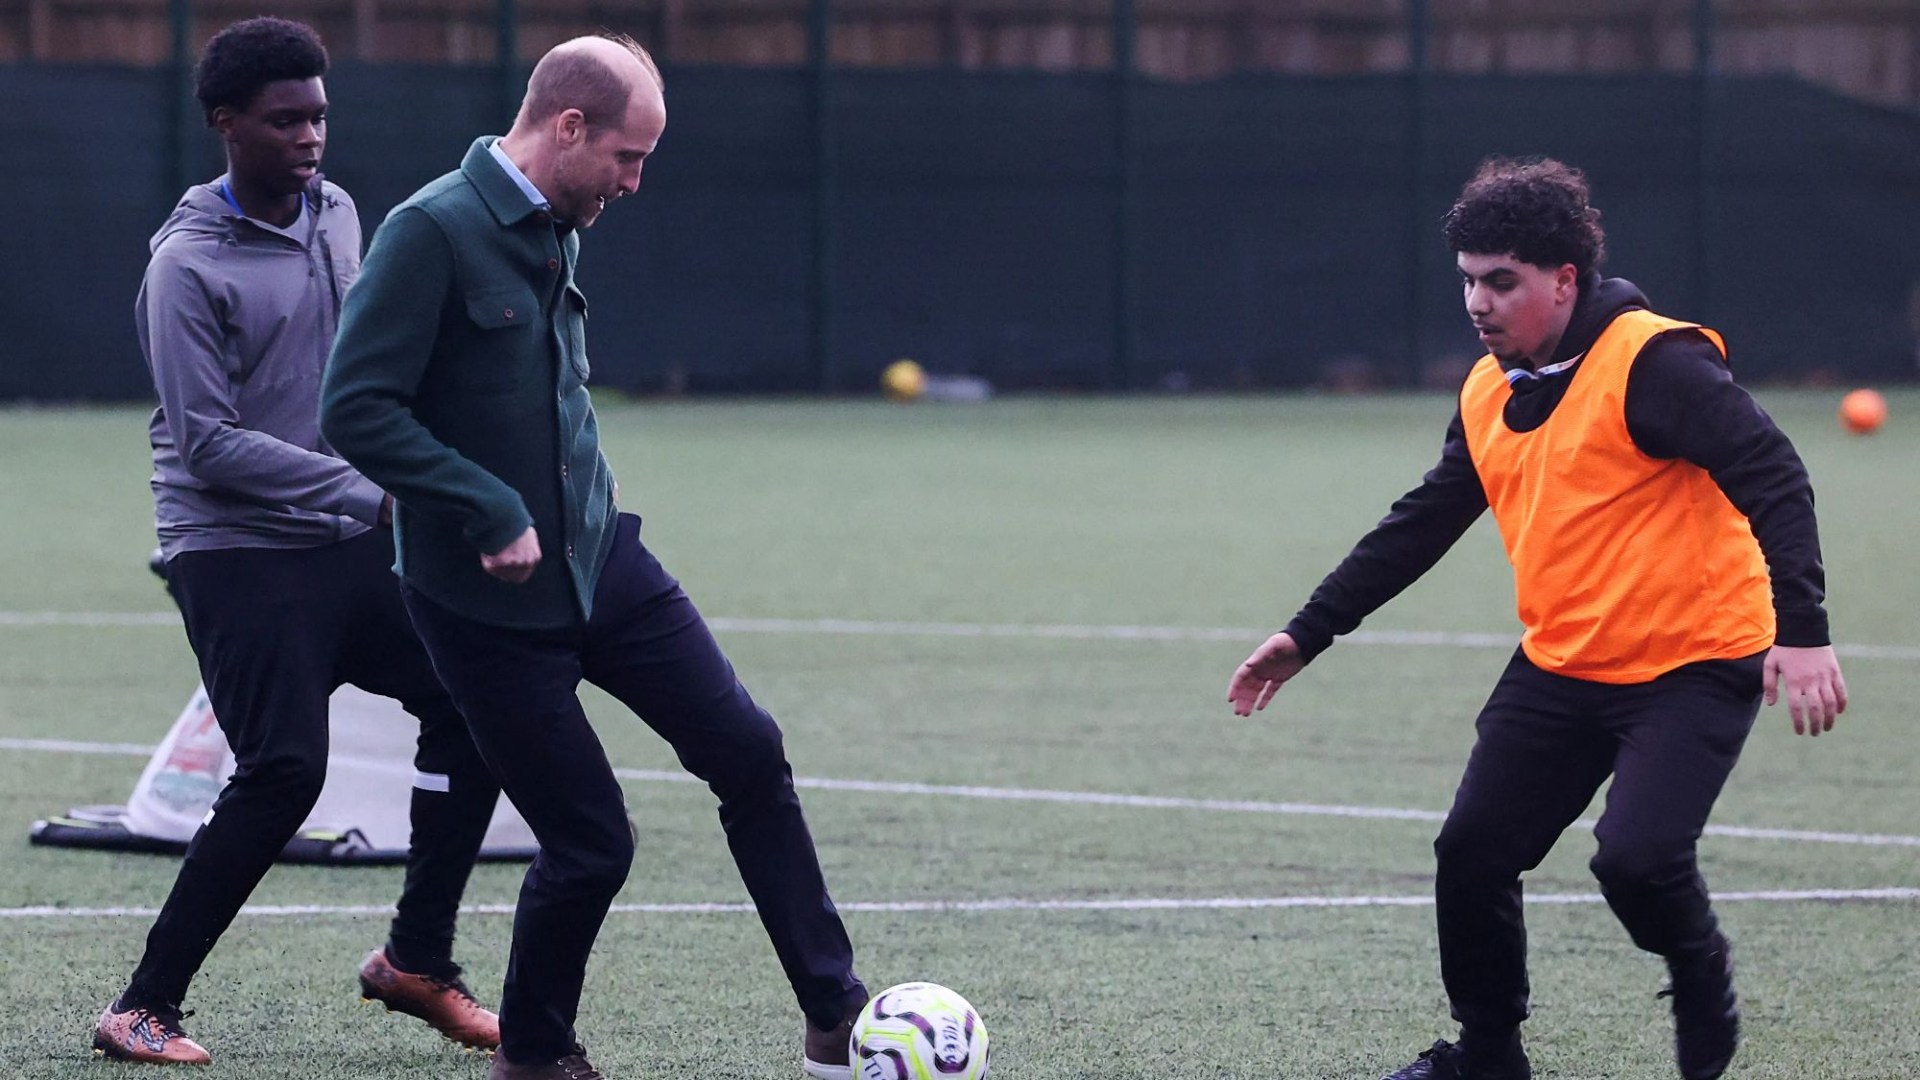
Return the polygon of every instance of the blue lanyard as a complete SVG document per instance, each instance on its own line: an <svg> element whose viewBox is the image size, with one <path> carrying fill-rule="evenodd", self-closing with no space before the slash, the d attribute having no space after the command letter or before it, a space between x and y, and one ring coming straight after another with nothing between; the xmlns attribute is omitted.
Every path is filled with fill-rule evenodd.
<svg viewBox="0 0 1920 1080"><path fill-rule="evenodd" d="M228 204L244 219L251 220L232 193L228 182L224 178L220 185L220 193ZM301 215L306 211L305 196L303 193L301 207ZM301 219L298 214L295 219L296 223Z"/></svg>
<svg viewBox="0 0 1920 1080"><path fill-rule="evenodd" d="M248 216L231 192L228 181L223 179L220 185L220 192L227 203L244 219Z"/></svg>

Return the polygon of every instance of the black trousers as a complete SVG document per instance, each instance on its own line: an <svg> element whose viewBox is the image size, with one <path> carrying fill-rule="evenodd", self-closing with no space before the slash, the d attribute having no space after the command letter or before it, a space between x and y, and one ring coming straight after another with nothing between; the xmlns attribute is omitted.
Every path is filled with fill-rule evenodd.
<svg viewBox="0 0 1920 1080"><path fill-rule="evenodd" d="M1516 652L1477 720L1478 737L1451 810L1435 844L1437 915L1442 972L1452 1009L1471 1042L1477 1033L1492 1042L1509 1035L1528 1014L1529 991L1520 874L1536 867L1610 774L1613 778L1597 828L1598 850L1590 865L1611 908L1637 947L1669 958L1710 949L1718 930L1696 859L1696 842L1753 724L1760 704L1763 655L1689 665L1642 685L1608 685L1551 674Z"/></svg>
<svg viewBox="0 0 1920 1080"><path fill-rule="evenodd" d="M803 1012L818 1026L830 1028L865 991L853 973L851 945L825 885L775 720L752 700L684 591L639 541L639 518L623 514L585 625L555 630L518 630L469 621L403 586L406 603L443 679L473 726L475 741L539 841L540 851L523 882L515 918L513 947L501 1002L502 1054L517 1063L539 1064L573 1052L575 1020L588 957L612 901L628 874L636 845L622 790L575 692L583 678L611 693L667 741L688 771L706 782L719 800L719 817L734 858Z"/></svg>
<svg viewBox="0 0 1920 1080"><path fill-rule="evenodd" d="M328 698L343 683L395 698L422 723L414 762L418 772L447 780L415 786L411 802L412 834L406 877L388 945L397 963L424 974L449 968L458 905L500 792L410 625L392 569L393 544L386 530L373 530L343 542L310 549L245 548L181 553L168 563L169 586L180 606L215 716L236 757L237 767L192 841L122 1001L130 1005L178 1004L213 946L311 810L325 781L329 745Z"/></svg>

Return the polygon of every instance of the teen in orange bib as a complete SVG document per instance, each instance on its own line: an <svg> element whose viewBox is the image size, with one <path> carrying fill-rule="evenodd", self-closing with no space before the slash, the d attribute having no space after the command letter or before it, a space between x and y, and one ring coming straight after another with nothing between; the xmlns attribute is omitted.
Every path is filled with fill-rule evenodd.
<svg viewBox="0 0 1920 1080"><path fill-rule="evenodd" d="M1438 463L1324 581L1284 631L1265 641L1234 674L1227 695L1238 715L1250 715L1319 653L1422 575L1490 507L1514 570L1523 639L1476 722L1477 740L1436 848L1436 904L1442 976L1461 1035L1438 1042L1387 1080L1530 1080L1518 1027L1530 1011L1520 875L1536 867L1611 775L1592 869L1611 908L1638 947L1664 957L1669 970L1677 1064L1684 1080L1716 1080L1730 1064L1739 1038L1731 959L1697 867L1695 845L1760 707L1785 695L1795 732L1827 732L1846 705L1846 688L1829 641L1812 489L1796 451L1771 419L1732 380L1717 332L1653 314L1631 282L1599 277L1605 237L1582 174L1558 162L1489 159L1465 188L1443 227L1463 277L1466 309L1488 352L1469 373Z"/></svg>
<svg viewBox="0 0 1920 1080"><path fill-rule="evenodd" d="M1749 657L1772 646L1776 628L1765 563L1749 524L1704 469L1684 460L1649 457L1631 438L1624 404L1634 360L1653 339L1675 331L1692 330L1723 354L1719 335L1639 309L1616 315L1585 353L1558 404L1539 427L1519 432L1502 421L1514 392L1497 357L1488 354L1475 366L1460 394L1461 415L1470 453L1515 570L1524 654L1537 666L1566 676L1613 684L1642 684L1695 661Z"/></svg>

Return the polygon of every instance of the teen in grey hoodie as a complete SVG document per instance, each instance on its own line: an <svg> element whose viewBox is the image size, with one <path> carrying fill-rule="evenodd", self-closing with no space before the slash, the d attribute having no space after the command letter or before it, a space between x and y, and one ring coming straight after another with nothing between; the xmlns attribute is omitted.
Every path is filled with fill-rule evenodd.
<svg viewBox="0 0 1920 1080"><path fill-rule="evenodd" d="M126 989L98 1018L92 1044L110 1057L152 1063L206 1064L212 1057L180 1029L182 999L209 952L311 810L326 778L330 694L345 682L396 699L420 720L407 879L384 947L369 953L360 968L361 994L423 1019L452 1040L487 1050L498 1044L498 1018L475 1002L451 957L457 908L500 791L411 627L391 567L390 503L382 491L334 454L317 429L320 382L346 292L358 272L360 229L351 200L317 173L325 138L325 51L310 27L264 17L235 24L210 41L197 73L197 96L227 145L228 173L188 191L158 235L136 307L138 334L161 401L151 421L157 525L170 588L180 608L216 718L238 764L193 841Z"/></svg>
<svg viewBox="0 0 1920 1080"><path fill-rule="evenodd" d="M161 402L150 420L157 526L163 554L236 547L307 547L349 538L379 523L384 493L331 451L318 430L319 379L337 328L341 299L358 274L361 234L355 206L343 190L315 176L303 196L300 216L285 230L244 216L223 192L232 190L228 176L188 190L150 244L153 255L136 302L136 329Z"/></svg>

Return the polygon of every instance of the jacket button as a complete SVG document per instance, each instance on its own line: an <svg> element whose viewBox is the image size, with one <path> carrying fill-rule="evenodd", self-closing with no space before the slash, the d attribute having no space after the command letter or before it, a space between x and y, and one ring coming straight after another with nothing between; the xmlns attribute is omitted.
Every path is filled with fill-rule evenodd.
<svg viewBox="0 0 1920 1080"><path fill-rule="evenodd" d="M546 266L550 271L558 269L559 264L557 259L551 258L546 261Z"/></svg>
<svg viewBox="0 0 1920 1080"><path fill-rule="evenodd" d="M569 559L575 558L575 550L572 545L568 545L566 549L566 554Z"/></svg>
<svg viewBox="0 0 1920 1080"><path fill-rule="evenodd" d="M567 477L569 474L569 466L563 463L560 469L560 473L563 478Z"/></svg>
<svg viewBox="0 0 1920 1080"><path fill-rule="evenodd" d="M504 309L503 314L505 318L510 319L514 318L514 311L510 308Z"/></svg>

